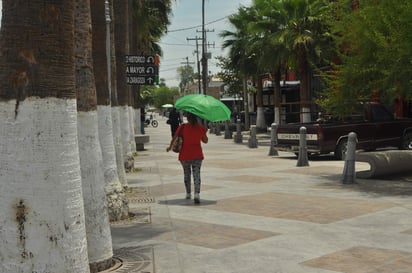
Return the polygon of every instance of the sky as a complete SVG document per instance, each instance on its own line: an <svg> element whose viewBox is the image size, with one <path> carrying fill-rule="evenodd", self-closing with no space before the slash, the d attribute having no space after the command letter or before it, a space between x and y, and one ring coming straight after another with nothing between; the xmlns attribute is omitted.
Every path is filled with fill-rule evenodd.
<svg viewBox="0 0 412 273"><path fill-rule="evenodd" d="M202 0L173 0L171 24L168 29L170 31L163 37L159 43L163 51L163 56L160 60L159 77L165 79L167 87L178 86L180 80L176 69L187 64L187 59L196 73L197 71L196 40L186 40L189 39L202 38ZM208 69L212 74L216 74L220 70L216 66L216 61L215 57L227 54L227 50L223 50L221 45L224 40L218 36L224 30L232 30L228 22L227 17L236 12L240 6L250 6L253 0L205 0L205 29L211 31L206 33L208 44L215 44L207 49L212 55L208 62ZM201 41L199 41L199 61L201 58Z"/></svg>
<svg viewBox="0 0 412 273"><path fill-rule="evenodd" d="M202 0L173 0L171 24L168 29L170 31L163 37L159 43L163 51L163 56L160 60L159 77L165 79L167 87L178 86L180 80L176 68L186 65L187 60L193 67L195 72L197 72L196 40L186 40L189 39L202 38ZM227 18L231 14L236 13L240 6L250 6L253 0L205 0L205 25L207 40L207 44L215 44L212 46L208 47L207 51L212 54L208 62L208 69L212 74L216 74L220 70L216 66L216 62L215 57L227 54L227 50L223 50L221 45L224 40L218 36L224 30L231 30ZM199 41L199 61L201 58L201 41ZM0 11L2 6L2 1L0 0ZM0 22L1 20L1 11L0 13Z"/></svg>

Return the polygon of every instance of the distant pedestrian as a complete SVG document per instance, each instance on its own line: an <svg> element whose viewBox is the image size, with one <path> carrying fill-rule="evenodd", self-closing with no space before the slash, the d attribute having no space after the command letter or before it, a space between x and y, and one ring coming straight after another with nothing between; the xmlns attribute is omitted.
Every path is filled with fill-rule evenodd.
<svg viewBox="0 0 412 273"><path fill-rule="evenodd" d="M141 107L141 112L140 110L141 116L140 114L141 128L141 134L145 134L145 129L144 131L145 123L145 111L144 107Z"/></svg>
<svg viewBox="0 0 412 273"><path fill-rule="evenodd" d="M176 112L176 108L172 108L171 112L169 113L169 117L167 122L170 126L171 130L171 135L173 138L175 134L177 129L182 122L180 115L180 114L177 110Z"/></svg>
<svg viewBox="0 0 412 273"><path fill-rule="evenodd" d="M179 126L169 146L166 150L168 152L172 149L172 145L179 135L182 135L183 139L183 143L178 158L183 168L184 174L184 181L186 192L186 199L191 199L191 177L193 172L194 188L194 201L196 204L200 203L200 193L201 181L200 170L204 156L202 150L201 142L206 143L208 142L207 129L198 122L198 117L190 113L187 113L187 118L188 122Z"/></svg>

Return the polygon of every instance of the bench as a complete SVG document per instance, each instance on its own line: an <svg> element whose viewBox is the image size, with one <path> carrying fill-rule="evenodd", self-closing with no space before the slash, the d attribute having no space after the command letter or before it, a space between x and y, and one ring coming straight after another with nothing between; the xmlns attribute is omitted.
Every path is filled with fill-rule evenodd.
<svg viewBox="0 0 412 273"><path fill-rule="evenodd" d="M139 151L143 151L144 149L144 144L150 142L150 138L149 135L135 135L136 150Z"/></svg>
<svg viewBox="0 0 412 273"><path fill-rule="evenodd" d="M370 170L356 172L356 176L359 178L371 178L381 176L389 175L412 172L412 151L404 150L388 150L384 151L366 152L356 154L356 161L369 163L370 167Z"/></svg>

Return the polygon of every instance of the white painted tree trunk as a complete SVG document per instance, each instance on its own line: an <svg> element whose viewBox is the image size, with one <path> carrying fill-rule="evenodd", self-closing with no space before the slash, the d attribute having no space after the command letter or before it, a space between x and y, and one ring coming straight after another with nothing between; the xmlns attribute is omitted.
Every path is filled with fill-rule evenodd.
<svg viewBox="0 0 412 273"><path fill-rule="evenodd" d="M128 110L129 116L130 134L130 140L132 153L135 153L136 151L136 145L134 137L135 128L134 127L135 122L134 119L135 118L134 111L133 107L129 106L129 112Z"/></svg>
<svg viewBox="0 0 412 273"><path fill-rule="evenodd" d="M256 123L256 127L262 129L267 129L267 126L265 120L263 107L257 107L257 112Z"/></svg>
<svg viewBox="0 0 412 273"><path fill-rule="evenodd" d="M311 122L310 108L306 107L302 107L301 121L302 123L306 123Z"/></svg>
<svg viewBox="0 0 412 273"><path fill-rule="evenodd" d="M126 178L126 175L124 163L125 163L124 158L124 153L121 140L120 122L120 118L119 107L112 107L113 133L113 135L115 151L116 162L117 166L118 174L122 187L127 188L128 186Z"/></svg>
<svg viewBox="0 0 412 273"><path fill-rule="evenodd" d="M20 102L16 116L16 101L0 102L0 235L0 255L1 259L0 272L24 273L29 272L89 272L85 224L77 133L77 112L75 99L67 99L49 98L43 99L31 97Z"/></svg>
<svg viewBox="0 0 412 273"><path fill-rule="evenodd" d="M110 261L113 255L112 246L112 242L106 197L103 170L103 159L98 132L98 120L96 111L91 111L87 112L78 112L78 136L82 183L86 221L86 229L88 248L89 264L97 264Z"/></svg>
<svg viewBox="0 0 412 273"><path fill-rule="evenodd" d="M275 107L274 110L274 122L278 125L279 125L281 121L280 116L280 109L279 107Z"/></svg>
<svg viewBox="0 0 412 273"><path fill-rule="evenodd" d="M141 121L141 108L136 108L138 109L134 109L135 118L134 122L135 126L134 125L135 130L135 134L139 135L142 134L141 126L143 126L142 122Z"/></svg>
<svg viewBox="0 0 412 273"><path fill-rule="evenodd" d="M105 189L107 200L110 221L114 221L127 218L128 216L128 202L123 188L120 182L117 168L116 157L113 133L112 114L112 107L109 105L104 106L100 105L97 109L98 115L98 124L100 144L102 149L104 171Z"/></svg>
<svg viewBox="0 0 412 273"><path fill-rule="evenodd" d="M120 121L119 126L120 124L120 136L123 154L124 165L127 172L130 172L134 164L134 160L132 152L130 139L131 139L130 123L129 110L127 105L125 106L120 106L118 107L119 111Z"/></svg>

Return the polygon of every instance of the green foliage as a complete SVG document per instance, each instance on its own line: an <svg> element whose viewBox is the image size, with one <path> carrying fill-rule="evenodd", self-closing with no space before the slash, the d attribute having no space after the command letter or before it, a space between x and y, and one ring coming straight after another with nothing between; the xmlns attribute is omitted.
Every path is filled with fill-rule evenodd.
<svg viewBox="0 0 412 273"><path fill-rule="evenodd" d="M180 79L179 88L180 86L181 90L184 90L187 85L194 82L195 77L194 70L192 66L186 65L187 66L182 66L177 68L177 72Z"/></svg>
<svg viewBox="0 0 412 273"><path fill-rule="evenodd" d="M143 105L146 106L152 106L156 108L160 109L162 105L167 104L174 104L174 98L180 94L178 89L179 88L175 87L170 88L164 85L158 87L154 86L142 86L141 93L141 100Z"/></svg>
<svg viewBox="0 0 412 273"><path fill-rule="evenodd" d="M411 0L364 0L357 11L350 10L350 0L340 0L334 6L334 20L331 24L340 53L340 61L335 67L335 72L328 75L327 79L331 85L321 104L331 111L349 111L350 105L360 100L367 100L378 95L381 100L391 102L396 98L411 98L412 52L412 4Z"/></svg>
<svg viewBox="0 0 412 273"><path fill-rule="evenodd" d="M170 23L170 18L172 11L172 1L170 0L155 1L137 0L132 0L133 18L133 23L136 29L135 37L140 51L139 54L143 52L146 54L157 54L162 55L162 51L160 47L157 43L166 32L167 28Z"/></svg>
<svg viewBox="0 0 412 273"><path fill-rule="evenodd" d="M180 94L177 88L170 88L166 86L160 86L154 90L154 97L153 95L154 101L153 106L157 108L161 108L162 105L167 104L174 104L174 97Z"/></svg>
<svg viewBox="0 0 412 273"><path fill-rule="evenodd" d="M236 95L240 97L242 96L242 81L238 72L232 65L230 59L226 57L219 56L217 57L216 58L217 62L217 66L221 69L217 76L223 81L225 86L224 91L224 95L234 96Z"/></svg>
<svg viewBox="0 0 412 273"><path fill-rule="evenodd" d="M141 104L145 106L149 105L153 105L154 101L154 91L156 87L154 86L142 86L141 89L140 94Z"/></svg>
<svg viewBox="0 0 412 273"><path fill-rule="evenodd" d="M267 72L278 73L292 68L300 74L301 80L301 99L305 101L310 93L308 81L302 79L308 79L309 73L318 66L325 66L327 58L332 54L330 49L333 41L326 23L329 16L329 1L323 0L254 0L250 7L241 7L236 14L232 15L229 19L230 24L234 27L235 31L225 31L220 34L225 40L223 46L230 49L229 57L231 61L231 69L243 76L252 77L257 81L260 75Z"/></svg>

